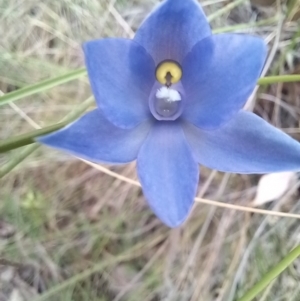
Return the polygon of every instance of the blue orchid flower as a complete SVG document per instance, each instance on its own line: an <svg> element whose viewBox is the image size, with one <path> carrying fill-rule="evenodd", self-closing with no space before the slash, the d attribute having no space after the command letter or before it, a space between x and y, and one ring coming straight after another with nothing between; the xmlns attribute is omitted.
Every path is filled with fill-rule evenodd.
<svg viewBox="0 0 300 301"><path fill-rule="evenodd" d="M234 34L225 34L213 35L202 9L195 0L166 0L159 5L142 24L133 40L123 39L104 39L89 41L84 46L85 60L91 85L98 107L64 129L40 138L40 142L91 161L121 164L137 160L138 173L145 197L155 214L168 226L177 227L185 221L191 209L198 185L199 175L198 164L224 172L245 173L264 173L300 169L300 144L256 115L242 110L247 99L254 89L261 72L267 52L266 46L262 39L253 36Z"/></svg>

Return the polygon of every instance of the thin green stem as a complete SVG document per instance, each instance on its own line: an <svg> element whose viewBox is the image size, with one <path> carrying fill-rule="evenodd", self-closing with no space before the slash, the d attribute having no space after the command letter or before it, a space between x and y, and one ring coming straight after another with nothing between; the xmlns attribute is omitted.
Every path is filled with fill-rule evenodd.
<svg viewBox="0 0 300 301"><path fill-rule="evenodd" d="M296 74L294 75L286 75L272 76L260 78L258 81L258 85L267 85L275 83L279 83L279 82L283 83L288 82L296 82L300 81L300 74Z"/></svg>
<svg viewBox="0 0 300 301"><path fill-rule="evenodd" d="M53 78L45 80L33 85L28 86L6 94L1 97L0 98L0 106L13 101L41 92L54 87L71 81L79 78L85 75L86 75L86 70L85 68L81 68L58 77Z"/></svg>
<svg viewBox="0 0 300 301"><path fill-rule="evenodd" d="M278 264L270 271L255 285L241 298L237 301L250 301L252 300L263 290L276 278L296 259L300 256L300 245L293 250Z"/></svg>
<svg viewBox="0 0 300 301"><path fill-rule="evenodd" d="M28 86L6 94L0 97L0 106L8 103L9 102L15 101L25 97L33 95L37 93L45 91L49 89L57 86L71 81L79 78L87 74L86 68L82 68L57 77L42 81L36 84ZM278 76L267 77L259 79L258 84L261 85L265 85L280 82L291 82L300 81L300 75L282 75ZM225 32L231 28L224 28Z"/></svg>

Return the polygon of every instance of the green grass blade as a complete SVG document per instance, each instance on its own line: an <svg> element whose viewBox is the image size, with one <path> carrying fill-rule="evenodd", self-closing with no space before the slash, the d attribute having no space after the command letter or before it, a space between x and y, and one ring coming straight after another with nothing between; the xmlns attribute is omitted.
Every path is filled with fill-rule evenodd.
<svg viewBox="0 0 300 301"><path fill-rule="evenodd" d="M89 108L93 105L95 105L94 97L92 96L86 99L86 100L76 107L61 120L60 122L65 122L69 123L73 121L79 117Z"/></svg>
<svg viewBox="0 0 300 301"><path fill-rule="evenodd" d="M4 177L7 174L32 153L37 149L38 149L40 145L39 144L35 144L27 147L19 153L12 159L5 164L0 168L0 178ZM55 131L54 126L65 124L67 124L71 122L77 118L83 113L94 103L94 98L92 97L87 98L82 104L75 108L75 109L65 116L61 122L56 125L53 126L48 127L48 130L52 127L53 131L54 129ZM1 145L4 146L5 144L5 140L4 143L0 143L0 148L1 150ZM16 145L16 141L12 141L13 144ZM29 134L25 134L28 135L27 139L29 136ZM41 130L36 130L39 131Z"/></svg>
<svg viewBox="0 0 300 301"><path fill-rule="evenodd" d="M70 121L66 121L62 122L42 128L42 129L35 130L28 133L13 137L0 142L0 153L2 153L27 145L34 143L35 143L35 138L39 136L45 135L60 129L61 128L67 125L71 120Z"/></svg>
<svg viewBox="0 0 300 301"><path fill-rule="evenodd" d="M245 29L249 30L249 28L254 28L266 25L269 25L278 22L279 19L278 16L275 16L268 19L265 19L257 22L249 23L237 24L235 25L218 28L212 30L213 33L216 34L223 33L240 31Z"/></svg>
<svg viewBox="0 0 300 301"><path fill-rule="evenodd" d="M86 106L84 102L83 108L80 105L80 108L79 113L76 109L75 111L75 115L73 111L73 113L62 121L56 124L45 127L44 128L35 130L28 133L24 134L4 140L5 141L0 142L0 153L3 153L20 147L34 143L35 143L35 138L39 136L45 135L60 129L61 128L67 125L79 117L77 113L81 114L82 111L85 111L90 104L90 100Z"/></svg>
<svg viewBox="0 0 300 301"><path fill-rule="evenodd" d="M85 68L81 68L58 77L53 78L45 80L33 85L28 86L6 94L1 97L0 98L0 106L13 101L41 92L54 87L68 82L79 78L85 75L86 75L86 70Z"/></svg>
<svg viewBox="0 0 300 301"><path fill-rule="evenodd" d="M20 163L35 151L41 146L39 144L35 144L27 147L23 150L18 153L15 157L2 166L1 165L0 172L0 179L6 175Z"/></svg>
<svg viewBox="0 0 300 301"><path fill-rule="evenodd" d="M220 9L214 13L208 16L207 18L209 22L210 22L216 19L222 15L227 13L244 2L247 2L244 0L237 0L233 2Z"/></svg>
<svg viewBox="0 0 300 301"><path fill-rule="evenodd" d="M270 271L255 285L241 298L237 301L251 301L276 278L298 257L300 256L300 245L293 250L278 264Z"/></svg>

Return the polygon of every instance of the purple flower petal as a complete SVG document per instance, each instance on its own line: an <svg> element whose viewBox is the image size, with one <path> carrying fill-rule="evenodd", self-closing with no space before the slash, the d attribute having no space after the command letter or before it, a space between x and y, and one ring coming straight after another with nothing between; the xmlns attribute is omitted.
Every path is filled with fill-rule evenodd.
<svg viewBox="0 0 300 301"><path fill-rule="evenodd" d="M255 87L263 66L266 55L266 46L262 39L257 37L234 34L222 34L209 37L198 43L188 55L183 64L183 76L182 80L186 93L189 102L183 114L183 117L200 128L207 129L217 128L229 120L242 108Z"/></svg>
<svg viewBox="0 0 300 301"><path fill-rule="evenodd" d="M186 55L198 41L206 37L211 35L211 30L203 11L199 4L193 0L166 0L156 8L144 22L136 33L135 40L149 52L153 58L156 64L168 59L181 63Z"/></svg>
<svg viewBox="0 0 300 301"><path fill-rule="evenodd" d="M300 171L300 144L289 136L274 127L253 113L241 111L227 124L216 130L201 130L192 124L186 123L183 128L188 141L198 162L210 168L225 172L242 173L266 173L286 171Z"/></svg>
<svg viewBox="0 0 300 301"><path fill-rule="evenodd" d="M133 129L127 130L118 128L105 119L99 109L96 109L86 114L77 121L66 127L54 133L38 138L37 140L42 143L55 148L66 151L74 155L94 162L121 163L125 163L130 162L136 159L141 146L145 140L150 129L150 123L148 122L143 123Z"/></svg>
<svg viewBox="0 0 300 301"><path fill-rule="evenodd" d="M175 227L180 225L187 217L192 207L194 198L196 193L199 175L199 168L192 155L189 145L188 145L181 126L176 122L161 121L156 123L149 134L138 155L137 164L139 177L143 188L143 191L150 206L155 213L164 223L170 227Z"/></svg>
<svg viewBox="0 0 300 301"><path fill-rule="evenodd" d="M155 80L155 68L153 60L143 47L130 40L122 39L103 39L88 42L84 44L85 58L91 85L97 103L108 120L109 120L117 126L123 128L133 128L150 116L148 104L148 98Z"/></svg>

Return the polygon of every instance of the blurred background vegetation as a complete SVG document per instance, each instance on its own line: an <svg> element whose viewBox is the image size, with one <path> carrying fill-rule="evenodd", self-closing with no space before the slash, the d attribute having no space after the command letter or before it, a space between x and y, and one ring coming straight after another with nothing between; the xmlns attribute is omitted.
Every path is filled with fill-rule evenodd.
<svg viewBox="0 0 300 301"><path fill-rule="evenodd" d="M267 216L215 207L197 203L186 225L172 231L160 223L149 209L142 194L141 189L63 153L44 147L35 147L26 158L9 173L4 172L4 168L24 153L24 148L0 155L0 171L5 174L0 180L0 301L85 300L97 301L118 300L143 301L177 300L234 301L255 283L294 246L300 243L300 225L297 219ZM150 0L0 0L0 93L6 93L47 78L54 77L83 66L82 42L103 37L132 37L142 20L159 1ZM201 2L215 32L235 32L261 35L268 44L270 51L264 74L271 75L300 73L300 1L244 0L233 1L219 0L202 0ZM87 77L0 107L0 138L4 139L58 122L73 109L91 95ZM278 84L260 88L249 100L256 113L299 140L300 84ZM255 195L259 177L218 173L202 167L198 197L241 205L250 205ZM273 282L257 299L261 301L300 301L300 261L296 262L284 274ZM300 213L298 182L288 193L274 202L262 205L264 209ZM136 179L135 163L120 167L106 166L110 170L131 179Z"/></svg>

